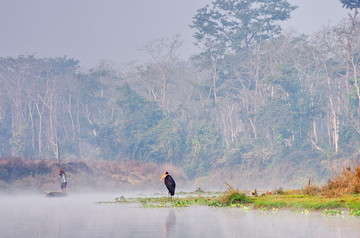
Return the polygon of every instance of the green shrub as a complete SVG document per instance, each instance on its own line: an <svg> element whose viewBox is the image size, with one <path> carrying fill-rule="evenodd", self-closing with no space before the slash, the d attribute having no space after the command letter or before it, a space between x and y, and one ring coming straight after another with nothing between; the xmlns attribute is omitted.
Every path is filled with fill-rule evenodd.
<svg viewBox="0 0 360 238"><path fill-rule="evenodd" d="M229 191L224 194L224 195L220 197L220 203L230 205L230 204L243 203L249 203L253 201L244 194L237 190L229 190Z"/></svg>

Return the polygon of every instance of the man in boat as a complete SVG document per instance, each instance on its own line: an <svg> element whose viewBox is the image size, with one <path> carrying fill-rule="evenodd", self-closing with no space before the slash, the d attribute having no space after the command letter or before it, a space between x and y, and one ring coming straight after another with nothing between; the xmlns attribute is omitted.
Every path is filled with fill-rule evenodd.
<svg viewBox="0 0 360 238"><path fill-rule="evenodd" d="M62 168L61 168L59 172L59 176L61 177L61 188L62 192L66 192L67 181L66 178L66 174Z"/></svg>

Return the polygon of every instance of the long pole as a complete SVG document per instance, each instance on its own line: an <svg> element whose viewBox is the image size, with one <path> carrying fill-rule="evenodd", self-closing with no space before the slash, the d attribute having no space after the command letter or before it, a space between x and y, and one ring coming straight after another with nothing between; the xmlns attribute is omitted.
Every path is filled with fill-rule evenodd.
<svg viewBox="0 0 360 238"><path fill-rule="evenodd" d="M60 160L60 153L59 142L57 139L57 158L59 166L61 165Z"/></svg>

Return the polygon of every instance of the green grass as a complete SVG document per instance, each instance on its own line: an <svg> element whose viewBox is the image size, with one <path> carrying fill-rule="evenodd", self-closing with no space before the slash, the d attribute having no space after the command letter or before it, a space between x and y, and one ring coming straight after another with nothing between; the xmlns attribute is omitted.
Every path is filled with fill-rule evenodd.
<svg viewBox="0 0 360 238"><path fill-rule="evenodd" d="M346 195L342 197L334 198L328 198L319 196L305 195L269 195L271 196L258 197L254 198L254 207L271 207L282 208L305 209L315 210L336 209L340 208L349 209L360 209L360 197L357 195Z"/></svg>
<svg viewBox="0 0 360 238"><path fill-rule="evenodd" d="M350 211L350 215L355 216L360 216L360 209L355 209L357 210L352 210Z"/></svg>

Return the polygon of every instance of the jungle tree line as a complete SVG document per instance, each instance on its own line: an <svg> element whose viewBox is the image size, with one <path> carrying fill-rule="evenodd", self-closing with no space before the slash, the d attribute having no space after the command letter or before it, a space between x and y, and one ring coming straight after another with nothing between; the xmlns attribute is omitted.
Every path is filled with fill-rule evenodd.
<svg viewBox="0 0 360 238"><path fill-rule="evenodd" d="M202 52L186 61L179 59L178 54L182 41L180 36L152 41L146 44L143 49L151 57L149 62L122 70L103 64L89 70L82 69L78 60L64 57L54 58L37 58L33 56L20 56L16 58L0 58L0 156L27 156L35 158L57 158L57 142L59 142L62 156L69 158L117 160L132 159L144 161L169 162L183 166L190 174L202 174L217 166L233 166L243 163L245 154L260 151L262 155L252 157L255 162L281 160L292 160L300 163L310 157L326 158L341 154L349 156L359 152L360 140L360 28L358 12L359 1L342 0L343 6L349 9L349 17L335 26L325 28L310 36L282 31L279 23L290 18L291 12L297 9L285 0L260 0L224 1L216 0L196 12L190 25L195 31L195 42Z"/></svg>

